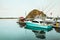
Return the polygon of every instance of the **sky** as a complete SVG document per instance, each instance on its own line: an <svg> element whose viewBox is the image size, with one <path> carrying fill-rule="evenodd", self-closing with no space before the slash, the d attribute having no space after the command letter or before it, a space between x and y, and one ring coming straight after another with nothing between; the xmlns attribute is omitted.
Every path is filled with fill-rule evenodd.
<svg viewBox="0 0 60 40"><path fill-rule="evenodd" d="M60 16L59 13L60 15L60 0L0 0L0 17L18 17L23 16L23 17L27 16L30 11L34 9L36 9L42 11L48 16L54 16L55 17L56 16ZM52 15L51 14L52 12Z"/></svg>

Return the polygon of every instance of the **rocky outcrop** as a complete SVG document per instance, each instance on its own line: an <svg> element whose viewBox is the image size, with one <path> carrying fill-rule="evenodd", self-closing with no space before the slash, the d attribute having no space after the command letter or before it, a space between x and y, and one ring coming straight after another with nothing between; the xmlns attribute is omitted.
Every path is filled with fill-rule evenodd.
<svg viewBox="0 0 60 40"><path fill-rule="evenodd" d="M34 18L38 15L43 16L41 17L46 16L43 12L36 9L33 10L29 13L28 14L26 17L27 18Z"/></svg>

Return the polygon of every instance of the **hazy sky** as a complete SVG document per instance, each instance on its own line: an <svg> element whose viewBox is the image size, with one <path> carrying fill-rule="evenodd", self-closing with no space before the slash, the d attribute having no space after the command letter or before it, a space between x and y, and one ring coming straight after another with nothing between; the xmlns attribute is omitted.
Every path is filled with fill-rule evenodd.
<svg viewBox="0 0 60 40"><path fill-rule="evenodd" d="M25 14L26 12L26 16L31 10L36 9L44 11L43 10L45 11L43 12L49 16L50 15L51 17L50 13L52 12L52 15L55 16L60 16L59 12L60 14L60 0L0 0L0 17L15 17L24 16L25 18Z"/></svg>

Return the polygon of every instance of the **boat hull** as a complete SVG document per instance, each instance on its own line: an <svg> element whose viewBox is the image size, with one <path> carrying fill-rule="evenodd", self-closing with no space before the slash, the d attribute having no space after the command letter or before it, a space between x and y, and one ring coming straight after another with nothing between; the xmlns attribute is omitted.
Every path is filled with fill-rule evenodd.
<svg viewBox="0 0 60 40"><path fill-rule="evenodd" d="M26 22L26 28L25 26L26 29L37 30L49 31L52 30L52 26L48 25L47 26L35 24L35 23Z"/></svg>

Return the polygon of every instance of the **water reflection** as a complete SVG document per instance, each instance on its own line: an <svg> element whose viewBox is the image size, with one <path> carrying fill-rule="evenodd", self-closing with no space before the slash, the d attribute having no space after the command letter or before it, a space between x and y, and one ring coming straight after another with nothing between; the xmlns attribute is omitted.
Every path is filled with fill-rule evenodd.
<svg viewBox="0 0 60 40"><path fill-rule="evenodd" d="M17 22L18 23L20 27L24 27L26 24L27 23L23 23Z"/></svg>
<svg viewBox="0 0 60 40"><path fill-rule="evenodd" d="M34 30L31 31L35 34L36 38L45 39L46 39L46 32L42 30L38 31ZM54 30L52 29L56 29L53 31L56 31L58 33L60 33L60 28L53 28L49 31L48 30L49 34L51 30L52 31ZM20 27L22 27L21 24ZM49 35L53 36L51 34ZM24 25L23 24L23 26L24 26ZM53 33L54 32L52 32L52 33Z"/></svg>
<svg viewBox="0 0 60 40"><path fill-rule="evenodd" d="M33 33L35 34L36 38L43 39L43 40L46 39L46 38L49 39L50 38L52 40L58 37L55 35L54 34L57 34L59 36L60 34L57 34L57 33L60 33L60 28L53 28L50 31L48 31L48 33L42 30L39 31L36 31L36 30L32 30ZM23 27L20 25L20 27ZM54 36L54 37L51 37L51 36ZM49 34L49 36L47 36ZM59 37L58 39L60 39ZM55 29L55 30L52 30ZM56 32L53 32L56 31ZM53 33L55 33L53 34ZM51 35L51 36L50 36ZM50 37L49 36L50 36Z"/></svg>
<svg viewBox="0 0 60 40"><path fill-rule="evenodd" d="M54 28L56 32L60 33L60 28Z"/></svg>
<svg viewBox="0 0 60 40"><path fill-rule="evenodd" d="M45 34L47 34L43 31L36 31L32 30L32 32L34 32L36 37L41 39L45 39L46 38Z"/></svg>
<svg viewBox="0 0 60 40"><path fill-rule="evenodd" d="M39 31L32 30L33 33L34 31L34 33L37 38L44 39L46 38L46 32L41 30ZM56 29L54 30L58 33L60 33L60 28L54 28L52 30L48 31L49 32L53 30L54 29Z"/></svg>

